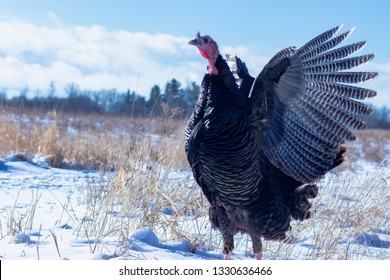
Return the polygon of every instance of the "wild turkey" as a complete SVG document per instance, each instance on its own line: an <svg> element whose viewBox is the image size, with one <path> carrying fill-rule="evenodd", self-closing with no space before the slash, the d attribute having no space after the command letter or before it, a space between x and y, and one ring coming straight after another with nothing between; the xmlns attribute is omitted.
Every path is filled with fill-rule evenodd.
<svg viewBox="0 0 390 280"><path fill-rule="evenodd" d="M225 260L230 258L234 245L234 235L240 232L249 234L252 241L254 254L257 259L262 259L261 235L266 239L284 239L290 227L291 218L303 220L311 216L309 198L315 198L319 189L315 184L322 176L345 160L346 146L344 142L356 139L350 129L363 129L367 126L358 116L370 114L372 110L369 106L357 101L377 95L374 90L348 85L367 81L377 76L375 72L349 72L345 71L374 59L374 54L352 57L348 57L366 46L364 41L334 49L351 34L353 30L335 36L342 26L338 26L316 37L300 48L289 47L277 53L255 79L250 76L241 60L236 61L236 72L242 81L239 87L227 63L221 56L217 45L211 37L198 35L188 43L196 46L208 63L207 72L204 76L198 101L186 127L186 152L195 179L210 203L209 215L212 226L220 230L223 238L223 252Z"/></svg>

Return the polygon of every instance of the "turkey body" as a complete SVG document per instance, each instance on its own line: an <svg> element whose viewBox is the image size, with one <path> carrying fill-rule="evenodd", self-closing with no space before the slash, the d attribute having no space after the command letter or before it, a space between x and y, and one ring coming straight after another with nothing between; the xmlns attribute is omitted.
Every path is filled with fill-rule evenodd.
<svg viewBox="0 0 390 280"><path fill-rule="evenodd" d="M285 238L292 218L302 220L310 217L310 204L307 198L314 198L317 194L318 189L313 183L331 169L339 165L344 159L345 148L344 141L353 139L347 127L364 128L355 115L369 113L371 109L347 97L355 98L371 96L375 93L366 89L348 87L337 83L345 75L345 80L352 79L357 75L365 76L359 80L367 80L374 77L377 73L355 72L340 75L327 64L338 61L337 67L349 69L352 62L341 60L335 51L326 53L325 51L338 43L348 32L329 40L340 29L338 27L320 35L300 49L288 48L278 53L264 68L255 80L244 68L239 74L242 82L239 88L226 61L218 54L213 67L213 73L204 75L200 95L194 111L186 126L186 152L195 179L210 203L209 216L213 227L220 230L224 241L223 250L225 257L229 257L234 247L234 235L240 232L249 234L252 240L254 254L261 257L262 248L261 238L277 240ZM374 56L367 56L358 61L363 64Z"/></svg>
<svg viewBox="0 0 390 280"><path fill-rule="evenodd" d="M188 121L187 153L196 155L190 161L195 178L211 205L209 211L210 220L214 228L220 229L226 240L223 251L226 255L234 249L233 236L238 233L247 233L254 239L263 236L268 239L283 239L290 226L291 215L286 202L294 192L296 188L304 184L286 175L270 163L263 153L261 139L261 131L253 123L254 119L246 105L247 93L240 93L241 96L234 96L226 94L229 90L220 76L206 74L203 81L202 94L198 109L202 117L198 117L196 125L190 126L194 122L195 115ZM219 69L230 71L222 57L218 57L216 64ZM243 101L243 107L238 100Z"/></svg>

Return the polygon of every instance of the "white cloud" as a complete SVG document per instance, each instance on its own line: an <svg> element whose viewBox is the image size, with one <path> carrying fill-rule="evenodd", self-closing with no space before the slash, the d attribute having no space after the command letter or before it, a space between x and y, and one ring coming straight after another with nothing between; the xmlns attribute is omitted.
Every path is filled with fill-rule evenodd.
<svg viewBox="0 0 390 280"><path fill-rule="evenodd" d="M20 21L0 22L0 88L7 88L12 90L28 86L32 90L38 89L43 90L47 89L51 81L54 81L59 92L69 83L74 82L78 83L81 88L95 89L108 88L116 88L120 90L131 89L135 91L138 83L138 92L143 95L148 96L151 88L154 84L164 85L168 79L175 77L184 83L193 79L200 80L203 73L199 70L206 64L196 55L194 49L187 45L189 38L172 36L167 34L149 34L140 32L134 33L121 30L108 30L100 26L65 26L58 24L52 27L35 25Z"/></svg>
<svg viewBox="0 0 390 280"><path fill-rule="evenodd" d="M49 17L56 23L51 26L40 26L14 19L7 21L0 22L0 88L8 88L9 92L18 91L27 86L33 92L38 89L42 91L46 91L51 81L55 82L57 92L61 93L66 85L73 82L79 84L82 89L116 88L124 92L129 88L145 96L149 95L151 87L155 84L163 87L166 82L172 78L176 78L184 85L189 82L194 81L200 83L206 68L206 62L199 54L195 48L186 44L191 38L174 36L167 34L149 34L142 32L131 32L123 30L109 30L100 26L66 26L60 23L54 14L48 12ZM378 96L370 101L376 105L390 104L390 63L386 64L372 62L363 67L372 71L377 71L381 74L376 80L365 85L378 91ZM253 76L257 75L270 58L263 56L257 51L244 46L221 46L221 53L235 53L244 60Z"/></svg>

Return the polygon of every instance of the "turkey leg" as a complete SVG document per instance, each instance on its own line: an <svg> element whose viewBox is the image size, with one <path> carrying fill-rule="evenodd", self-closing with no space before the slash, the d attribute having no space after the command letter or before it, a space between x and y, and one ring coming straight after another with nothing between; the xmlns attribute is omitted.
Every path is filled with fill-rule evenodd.
<svg viewBox="0 0 390 280"><path fill-rule="evenodd" d="M261 237L258 235L254 233L250 233L252 234L249 234L252 241L252 243L254 255L257 260L261 260L262 258L262 246Z"/></svg>

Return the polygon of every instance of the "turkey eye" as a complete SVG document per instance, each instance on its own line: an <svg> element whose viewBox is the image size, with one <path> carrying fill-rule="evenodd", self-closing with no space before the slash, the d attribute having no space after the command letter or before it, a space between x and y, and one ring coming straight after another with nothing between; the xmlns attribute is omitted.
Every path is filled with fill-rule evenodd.
<svg viewBox="0 0 390 280"><path fill-rule="evenodd" d="M204 38L204 43L208 44L206 43L208 43L208 39L206 38Z"/></svg>

